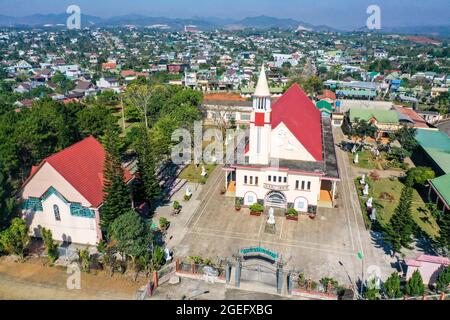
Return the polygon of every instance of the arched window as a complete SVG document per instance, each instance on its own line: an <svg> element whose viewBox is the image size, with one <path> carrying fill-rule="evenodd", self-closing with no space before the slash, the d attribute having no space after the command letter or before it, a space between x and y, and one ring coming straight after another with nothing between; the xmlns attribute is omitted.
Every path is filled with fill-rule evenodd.
<svg viewBox="0 0 450 320"><path fill-rule="evenodd" d="M56 222L57 221L61 221L59 208L58 205L54 204L56 205L53 205L53 209Z"/></svg>

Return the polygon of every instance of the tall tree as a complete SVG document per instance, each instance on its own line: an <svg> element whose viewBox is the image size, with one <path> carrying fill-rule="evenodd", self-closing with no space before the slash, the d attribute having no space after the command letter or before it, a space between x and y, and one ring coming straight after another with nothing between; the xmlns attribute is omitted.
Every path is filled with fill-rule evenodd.
<svg viewBox="0 0 450 320"><path fill-rule="evenodd" d="M143 116L146 128L149 128L149 122L148 118L149 114L148 112L151 96L152 98L152 91L150 85L146 84L143 84L136 82L129 85L125 93L125 99L128 105L135 108L139 110L139 111Z"/></svg>
<svg viewBox="0 0 450 320"><path fill-rule="evenodd" d="M121 161L120 150L119 136L115 128L110 126L107 130L104 139L105 156L104 171L104 186L103 190L105 195L103 204L100 215L101 219L101 226L103 231L106 233L110 225L115 219L131 208L131 202L130 191L125 181L124 172Z"/></svg>
<svg viewBox="0 0 450 320"><path fill-rule="evenodd" d="M406 293L410 296L418 296L423 295L425 291L425 287L420 273L418 269L413 272L413 273L411 277L407 282L405 287Z"/></svg>
<svg viewBox="0 0 450 320"><path fill-rule="evenodd" d="M360 146L363 146L364 142L368 136L374 139L375 139L377 131L377 129L375 125L368 121L366 121L362 119L355 119L354 123L352 125L351 134L355 135L360 138Z"/></svg>
<svg viewBox="0 0 450 320"><path fill-rule="evenodd" d="M392 135L397 140L398 140L402 147L403 148L407 150L409 152L413 151L414 149L418 144L415 138L416 137L417 129L404 125Z"/></svg>
<svg viewBox="0 0 450 320"><path fill-rule="evenodd" d="M450 288L450 266L447 266L441 271L436 282L436 289L440 292L448 292Z"/></svg>
<svg viewBox="0 0 450 320"><path fill-rule="evenodd" d="M140 129L140 134L138 138L136 149L138 158L138 170L140 175L138 184L140 185L140 190L143 194L144 200L150 203L161 194L161 189L158 180L156 176L156 155L151 143L149 131L146 127L142 126Z"/></svg>
<svg viewBox="0 0 450 320"><path fill-rule="evenodd" d="M1 170L1 164L0 166L0 231L1 231L8 226L11 219L14 213L15 209L15 199L11 196L12 190L11 186L5 175Z"/></svg>
<svg viewBox="0 0 450 320"><path fill-rule="evenodd" d="M390 220L387 226L385 234L385 241L389 243L392 248L393 254L400 252L402 247L409 248L412 241L412 236L413 232L414 222L412 218L412 209L411 211L412 197L413 189L408 186L404 186L401 195L398 206L396 208L393 215Z"/></svg>
<svg viewBox="0 0 450 320"><path fill-rule="evenodd" d="M391 299L398 298L402 298L403 294L401 290L400 279L400 277L397 272L393 272L389 277L384 284L384 291L387 296Z"/></svg>

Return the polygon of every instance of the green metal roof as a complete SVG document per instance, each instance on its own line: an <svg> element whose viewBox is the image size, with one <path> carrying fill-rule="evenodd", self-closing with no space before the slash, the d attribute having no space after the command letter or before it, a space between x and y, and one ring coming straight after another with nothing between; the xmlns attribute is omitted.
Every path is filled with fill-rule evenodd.
<svg viewBox="0 0 450 320"><path fill-rule="evenodd" d="M399 123L399 117L397 112L393 110L386 110L366 109L349 109L350 120L353 122L356 118L367 121L374 118L380 123L397 124Z"/></svg>
<svg viewBox="0 0 450 320"><path fill-rule="evenodd" d="M332 113L333 109L333 106L331 104L324 100L323 100L316 102L316 107L321 111L325 111L329 113Z"/></svg>
<svg viewBox="0 0 450 320"><path fill-rule="evenodd" d="M450 174L446 174L446 175L431 180L431 182L434 187L443 198L447 205L448 206L450 206Z"/></svg>
<svg viewBox="0 0 450 320"><path fill-rule="evenodd" d="M418 129L417 132L416 139L417 141L433 160L446 174L450 174L450 138L445 133L436 130Z"/></svg>

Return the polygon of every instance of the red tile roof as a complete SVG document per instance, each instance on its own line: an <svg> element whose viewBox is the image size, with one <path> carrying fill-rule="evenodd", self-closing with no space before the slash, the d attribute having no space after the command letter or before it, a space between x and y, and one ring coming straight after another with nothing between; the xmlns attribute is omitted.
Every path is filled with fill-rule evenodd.
<svg viewBox="0 0 450 320"><path fill-rule="evenodd" d="M320 100L327 99L327 98L332 100L336 100L336 94L333 92L329 90L326 89L322 91L322 94L317 97L319 101Z"/></svg>
<svg viewBox="0 0 450 320"><path fill-rule="evenodd" d="M394 106L394 109L408 117L415 122L414 127L419 128L429 128L426 121L414 110L410 108L399 106Z"/></svg>
<svg viewBox="0 0 450 320"><path fill-rule="evenodd" d="M90 202L93 207L99 207L103 202L104 193L103 192L103 172L105 157L105 151L102 145L93 137L91 136L43 160L38 167L33 167L30 176L24 184L24 187L40 169L46 163L50 164L53 168L87 200ZM131 173L125 169L125 182L130 181L132 177Z"/></svg>
<svg viewBox="0 0 450 320"><path fill-rule="evenodd" d="M272 107L272 129L275 129L280 123L284 123L289 130L293 133L298 140L314 158L317 161L323 161L322 148L322 142L321 115L320 111L316 108L314 104L307 96L298 84L294 84L276 101Z"/></svg>

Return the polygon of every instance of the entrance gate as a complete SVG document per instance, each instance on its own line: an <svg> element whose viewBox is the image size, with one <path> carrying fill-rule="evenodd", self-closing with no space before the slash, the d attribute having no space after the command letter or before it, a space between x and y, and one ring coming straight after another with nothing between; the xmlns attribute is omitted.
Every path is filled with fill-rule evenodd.
<svg viewBox="0 0 450 320"><path fill-rule="evenodd" d="M283 281L283 263L281 262L281 258L278 253L269 250L261 247L251 247L247 248L241 249L236 257L237 262L235 269L235 286L239 287L241 282L258 282L273 287L279 295L282 291Z"/></svg>

